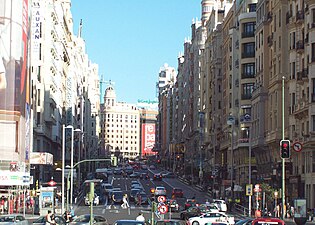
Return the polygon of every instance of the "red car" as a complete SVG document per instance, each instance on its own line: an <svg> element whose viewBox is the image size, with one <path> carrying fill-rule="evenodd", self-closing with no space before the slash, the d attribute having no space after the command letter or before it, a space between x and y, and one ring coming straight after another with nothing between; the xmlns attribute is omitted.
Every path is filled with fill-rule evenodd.
<svg viewBox="0 0 315 225"><path fill-rule="evenodd" d="M173 188L172 193L172 197L174 198L178 197L179 198L183 198L184 194L183 195L183 190L180 188Z"/></svg>

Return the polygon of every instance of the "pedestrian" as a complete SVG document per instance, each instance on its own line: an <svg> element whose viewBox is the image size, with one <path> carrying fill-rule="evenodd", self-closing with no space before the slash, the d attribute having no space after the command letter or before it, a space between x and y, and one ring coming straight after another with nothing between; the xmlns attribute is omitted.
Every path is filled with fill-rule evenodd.
<svg viewBox="0 0 315 225"><path fill-rule="evenodd" d="M121 206L123 208L128 208L129 206L128 199L127 201L128 195L126 194L124 194L123 198L123 202Z"/></svg>
<svg viewBox="0 0 315 225"><path fill-rule="evenodd" d="M145 222L145 219L142 213L140 212L136 218L136 222L137 221Z"/></svg>
<svg viewBox="0 0 315 225"><path fill-rule="evenodd" d="M113 206L115 208L116 208L114 204L116 200L115 197L115 196L113 193L111 196L111 204L109 208L111 208Z"/></svg>
<svg viewBox="0 0 315 225"><path fill-rule="evenodd" d="M48 210L46 217L46 221L45 225L49 225L56 224L54 215L51 210Z"/></svg>

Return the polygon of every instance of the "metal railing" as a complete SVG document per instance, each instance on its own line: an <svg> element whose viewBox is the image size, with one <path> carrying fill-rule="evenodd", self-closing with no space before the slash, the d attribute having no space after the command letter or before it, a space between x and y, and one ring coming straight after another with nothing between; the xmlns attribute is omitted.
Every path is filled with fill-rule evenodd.
<svg viewBox="0 0 315 225"><path fill-rule="evenodd" d="M234 212L240 214L244 216L248 216L249 214L249 210L248 208L241 205L237 203L234 203L234 206L233 211L236 211Z"/></svg>

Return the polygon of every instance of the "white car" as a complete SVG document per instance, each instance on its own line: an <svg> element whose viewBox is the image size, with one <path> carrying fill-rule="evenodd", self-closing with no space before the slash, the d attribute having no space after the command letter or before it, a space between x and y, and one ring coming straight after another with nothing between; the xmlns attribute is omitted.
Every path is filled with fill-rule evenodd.
<svg viewBox="0 0 315 225"><path fill-rule="evenodd" d="M233 225L234 223L235 225L234 217L231 217L222 212L209 212L207 213L197 217L192 217L188 219L188 223L191 225L204 225L208 223L221 222L226 222Z"/></svg>
<svg viewBox="0 0 315 225"><path fill-rule="evenodd" d="M155 189L154 195L155 194L156 196L165 195L166 197L166 188L162 186L157 186Z"/></svg>
<svg viewBox="0 0 315 225"><path fill-rule="evenodd" d="M214 199L213 202L218 207L220 211L225 212L227 211L227 205L225 201L220 199Z"/></svg>

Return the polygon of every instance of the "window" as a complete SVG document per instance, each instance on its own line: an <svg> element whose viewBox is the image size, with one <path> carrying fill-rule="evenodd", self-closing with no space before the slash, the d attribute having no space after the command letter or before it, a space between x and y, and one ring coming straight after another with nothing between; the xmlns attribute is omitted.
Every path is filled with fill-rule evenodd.
<svg viewBox="0 0 315 225"><path fill-rule="evenodd" d="M245 37L254 37L255 27L255 22L251 22L247 23L244 23L243 29L243 33L242 37L244 38Z"/></svg>
<svg viewBox="0 0 315 225"><path fill-rule="evenodd" d="M256 4L248 4L248 8L249 12L256 12Z"/></svg>
<svg viewBox="0 0 315 225"><path fill-rule="evenodd" d="M243 74L242 78L253 78L255 74L255 63L246 63L248 64L243 64Z"/></svg>
<svg viewBox="0 0 315 225"><path fill-rule="evenodd" d="M243 84L242 87L242 99L250 99L254 88L254 83L246 83L248 84Z"/></svg>
<svg viewBox="0 0 315 225"><path fill-rule="evenodd" d="M255 43L253 42L249 42L251 43L247 43L243 44L243 55L242 53L243 58L254 57L255 55Z"/></svg>

